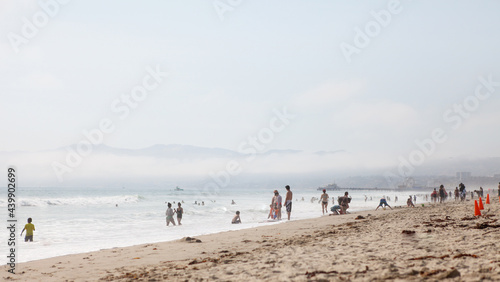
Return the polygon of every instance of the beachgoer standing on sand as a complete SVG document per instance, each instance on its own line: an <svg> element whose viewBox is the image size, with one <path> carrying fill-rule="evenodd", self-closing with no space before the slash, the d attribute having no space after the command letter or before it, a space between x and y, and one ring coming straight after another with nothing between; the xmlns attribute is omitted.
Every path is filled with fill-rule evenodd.
<svg viewBox="0 0 500 282"><path fill-rule="evenodd" d="M414 203L412 201L412 196L410 195L408 200L407 201L407 206L410 207L415 207Z"/></svg>
<svg viewBox="0 0 500 282"><path fill-rule="evenodd" d="M274 202L275 204L274 206L278 221L279 220L281 220L281 212L282 202L282 198L277 190L275 190Z"/></svg>
<svg viewBox="0 0 500 282"><path fill-rule="evenodd" d="M32 218L28 218L27 221L28 222L23 229L21 233L21 237L23 233L26 230L25 242L29 242L27 241L33 242L33 231L35 231L35 227L33 223L32 225Z"/></svg>
<svg viewBox="0 0 500 282"><path fill-rule="evenodd" d="M292 207L292 200L293 194L290 190L290 186L288 185L286 185L285 188L287 191L285 198L285 205L288 217L288 220L290 220L290 218Z"/></svg>
<svg viewBox="0 0 500 282"><path fill-rule="evenodd" d="M268 220L269 218L274 219L275 219L275 212L273 206L274 206L273 202L270 206L270 211L268 216ZM274 202L274 198L273 196L273 200Z"/></svg>
<svg viewBox="0 0 500 282"><path fill-rule="evenodd" d="M385 198L386 197L382 197L380 200L379 204L376 209L376 210L380 207L382 206L384 209L386 205L387 206L392 210L392 207L389 206Z"/></svg>
<svg viewBox="0 0 500 282"><path fill-rule="evenodd" d="M171 203L168 203L167 205L168 207L166 211L166 224L168 227L170 222L171 223L175 226L176 225L174 219L173 220L174 210L170 207L172 207Z"/></svg>
<svg viewBox="0 0 500 282"><path fill-rule="evenodd" d="M272 200L270 206L270 212L268 216L268 220L270 218L274 220L277 216L276 211L276 207L275 203L276 197L275 197L278 192L277 190L274 190L274 197L273 195Z"/></svg>
<svg viewBox="0 0 500 282"><path fill-rule="evenodd" d="M500 183L499 181L498 190L498 195L500 198Z"/></svg>
<svg viewBox="0 0 500 282"><path fill-rule="evenodd" d="M241 222L240 216L240 212L238 211L236 211L236 215L233 218L231 223L234 224L240 224Z"/></svg>
<svg viewBox="0 0 500 282"><path fill-rule="evenodd" d="M327 207L328 205L328 200L329 196L326 192L326 189L323 189L323 193L320 197L319 203L320 201L322 204L322 211L324 215L325 211L328 213Z"/></svg>
<svg viewBox="0 0 500 282"><path fill-rule="evenodd" d="M182 209L181 204L182 203L178 202L178 207L175 212L176 212L177 216L178 225L181 225L181 221L183 213L183 207Z"/></svg>
<svg viewBox="0 0 500 282"><path fill-rule="evenodd" d="M443 203L445 201L446 193L445 188L444 190L444 185L440 185L439 191L440 203Z"/></svg>
<svg viewBox="0 0 500 282"><path fill-rule="evenodd" d="M339 204L341 207L341 214L346 214L349 207L349 204L351 200L352 199L348 196L348 192L345 192L344 196L339 198Z"/></svg>
<svg viewBox="0 0 500 282"><path fill-rule="evenodd" d="M432 202L435 202L433 203L437 202L438 193L437 192L436 188L434 188L433 192L431 194L431 198Z"/></svg>

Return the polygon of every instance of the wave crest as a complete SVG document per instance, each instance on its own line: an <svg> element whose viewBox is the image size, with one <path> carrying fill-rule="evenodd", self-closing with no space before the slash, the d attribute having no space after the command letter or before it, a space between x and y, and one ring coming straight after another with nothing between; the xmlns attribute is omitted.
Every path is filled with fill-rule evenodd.
<svg viewBox="0 0 500 282"><path fill-rule="evenodd" d="M58 206L75 205L79 206L96 205L110 204L111 205L127 203L136 203L141 201L145 199L142 195L121 195L119 196L97 197L79 197L57 198L45 198L41 197L37 198L22 198L18 199L18 205L27 207L30 206L36 207L51 206ZM0 206L7 205L2 200Z"/></svg>

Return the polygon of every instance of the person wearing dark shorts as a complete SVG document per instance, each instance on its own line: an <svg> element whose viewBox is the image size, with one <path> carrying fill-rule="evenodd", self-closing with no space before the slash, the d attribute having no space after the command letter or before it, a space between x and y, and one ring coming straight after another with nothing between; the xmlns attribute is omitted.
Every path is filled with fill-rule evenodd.
<svg viewBox="0 0 500 282"><path fill-rule="evenodd" d="M349 208L349 204L351 200L351 198L349 196L347 190L342 198L341 196L339 200L339 204L341 207L341 214L347 214L347 209Z"/></svg>
<svg viewBox="0 0 500 282"><path fill-rule="evenodd" d="M178 225L181 225L181 223L183 212L183 207L182 209L181 204L182 203L178 202L178 208L176 210Z"/></svg>
<svg viewBox="0 0 500 282"><path fill-rule="evenodd" d="M385 198L386 197L382 197L380 200L379 206L375 209L377 210L377 209L382 206L383 207L388 206L392 211L392 207L389 206Z"/></svg>
<svg viewBox="0 0 500 282"><path fill-rule="evenodd" d="M290 186L288 185L285 186L287 192L286 194L285 201L285 205L288 217L288 220L290 220L290 216L292 208L292 200L293 194L290 190Z"/></svg>
<svg viewBox="0 0 500 282"><path fill-rule="evenodd" d="M323 193L320 197L320 201L319 199L318 203L321 202L322 206L322 211L324 215L325 211L328 213L327 207L328 205L328 200L329 196L326 192L326 189L323 189Z"/></svg>
<svg viewBox="0 0 500 282"><path fill-rule="evenodd" d="M28 222L23 229L21 233L21 236L26 229L26 231L25 242L29 242L28 241L32 242L33 240L33 231L35 231L35 227L32 223L32 218L28 218Z"/></svg>

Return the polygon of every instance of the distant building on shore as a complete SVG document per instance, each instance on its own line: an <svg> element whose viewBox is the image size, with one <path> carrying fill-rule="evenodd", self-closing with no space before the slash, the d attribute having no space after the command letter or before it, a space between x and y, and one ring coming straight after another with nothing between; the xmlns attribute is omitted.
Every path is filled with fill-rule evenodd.
<svg viewBox="0 0 500 282"><path fill-rule="evenodd" d="M459 181L464 181L471 178L471 172L457 172L456 174L456 178L457 177Z"/></svg>

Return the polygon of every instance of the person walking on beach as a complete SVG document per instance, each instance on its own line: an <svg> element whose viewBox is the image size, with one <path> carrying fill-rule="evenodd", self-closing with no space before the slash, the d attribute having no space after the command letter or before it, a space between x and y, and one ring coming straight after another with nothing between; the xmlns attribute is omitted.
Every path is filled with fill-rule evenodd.
<svg viewBox="0 0 500 282"><path fill-rule="evenodd" d="M170 222L171 223L175 226L176 225L174 219L173 220L174 210L172 208L172 204L169 202L167 205L168 207L166 211L166 224L168 227Z"/></svg>
<svg viewBox="0 0 500 282"><path fill-rule="evenodd" d="M181 223L183 212L183 207L182 209L181 204L182 203L178 202L178 207L175 211L177 215L178 226L179 225L181 225Z"/></svg>
<svg viewBox="0 0 500 282"><path fill-rule="evenodd" d="M35 227L33 223L32 225L32 218L28 218L27 221L28 222L23 229L21 233L21 237L23 233L26 230L25 242L29 242L27 241L33 242L33 231L35 231Z"/></svg>
<svg viewBox="0 0 500 282"><path fill-rule="evenodd" d="M498 195L500 198L500 183L499 181L498 188Z"/></svg>
<svg viewBox="0 0 500 282"><path fill-rule="evenodd" d="M293 194L290 190L290 186L288 185L286 185L285 188L287 191L285 198L285 205L288 217L288 220L290 220L290 218L292 207L292 200Z"/></svg>
<svg viewBox="0 0 500 282"><path fill-rule="evenodd" d="M392 207L389 206L385 198L386 197L382 197L380 200L379 204L376 209L376 210L380 207L382 206L384 209L386 205L388 207L392 210Z"/></svg>
<svg viewBox="0 0 500 282"><path fill-rule="evenodd" d="M324 215L325 211L328 213L328 209L327 208L328 204L328 200L329 196L326 192L326 189L323 189L323 193L320 197L320 201L318 201L322 203L322 211Z"/></svg>

